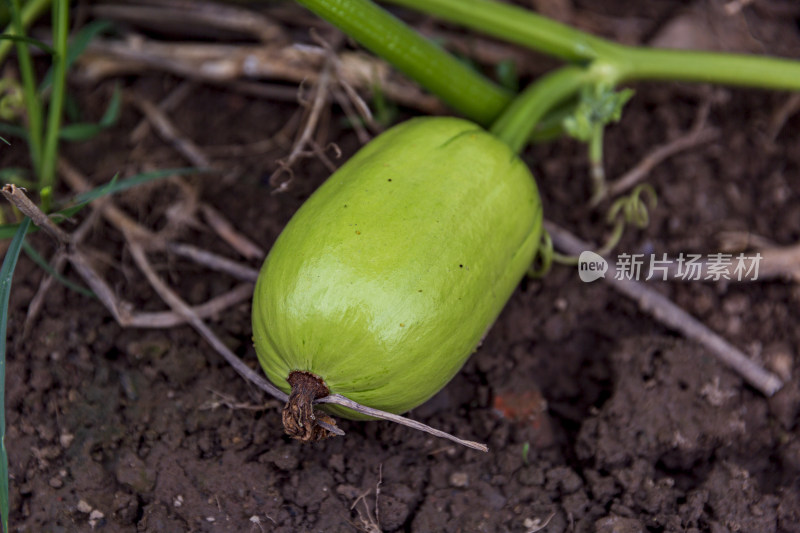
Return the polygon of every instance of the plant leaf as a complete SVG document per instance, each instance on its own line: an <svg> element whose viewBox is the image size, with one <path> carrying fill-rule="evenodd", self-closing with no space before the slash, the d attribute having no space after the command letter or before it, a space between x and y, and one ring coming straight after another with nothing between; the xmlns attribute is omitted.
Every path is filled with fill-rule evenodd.
<svg viewBox="0 0 800 533"><path fill-rule="evenodd" d="M583 142L588 142L597 134L598 130L611 123L616 122L620 119L623 106L633 95L634 91L630 89L615 91L613 87L602 83L582 87L578 104L572 114L566 117L563 123L565 131L572 137Z"/></svg>
<svg viewBox="0 0 800 533"><path fill-rule="evenodd" d="M72 39L68 46L66 57L66 69L69 70L74 63L87 47L93 38L113 27L111 21L100 20L89 23L79 30ZM52 68L47 71L39 87L40 92L46 90L52 84Z"/></svg>
<svg viewBox="0 0 800 533"><path fill-rule="evenodd" d="M8 532L9 506L9 483L8 458L5 440L5 395L6 345L7 327L11 284L18 257L26 234L30 225L30 219L26 217L17 230L5 256L0 272L0 516L4 531Z"/></svg>
<svg viewBox="0 0 800 533"><path fill-rule="evenodd" d="M93 138L103 130L115 124L119 116L121 104L121 92L118 84L114 91L104 114L98 123L79 123L67 125L62 127L59 133L60 139L68 141L83 141Z"/></svg>
<svg viewBox="0 0 800 533"><path fill-rule="evenodd" d="M27 131L23 128L19 126L14 125L0 122L0 133L26 140L28 136ZM6 144L10 144L7 140Z"/></svg>
<svg viewBox="0 0 800 533"><path fill-rule="evenodd" d="M50 264L27 242L23 242L23 249L30 259L32 260L41 268L60 283L66 287L85 296L94 297L94 293L90 290L66 278L60 273L52 268Z"/></svg>
<svg viewBox="0 0 800 533"><path fill-rule="evenodd" d="M206 169L200 169L192 167L172 169L166 169L142 173L123 180L112 179L112 181L107 184L81 194L75 197L75 201L82 203L89 202L103 196L115 194L149 182L175 175L183 175L197 173L210 172Z"/></svg>
<svg viewBox="0 0 800 533"><path fill-rule="evenodd" d="M123 180L117 180L116 174L110 182L78 195L73 200L74 204L49 215L55 222L72 217L84 208L91 201L104 196L118 193L149 182L175 175L181 175L210 172L210 169L186 168L166 169L139 174ZM0 240L12 238L21 224L5 224L0 226ZM34 226L28 229L29 233L38 231L38 227Z"/></svg>
<svg viewBox="0 0 800 533"><path fill-rule="evenodd" d="M40 49L49 54L54 55L56 52L51 46L39 40L35 39L25 36L9 34L0 34L0 40L8 40L16 42L20 42L28 44L36 47Z"/></svg>

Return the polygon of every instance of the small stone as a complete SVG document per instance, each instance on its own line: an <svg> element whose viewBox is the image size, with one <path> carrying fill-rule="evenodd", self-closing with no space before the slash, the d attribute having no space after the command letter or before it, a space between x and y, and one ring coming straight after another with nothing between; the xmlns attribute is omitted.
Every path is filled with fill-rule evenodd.
<svg viewBox="0 0 800 533"><path fill-rule="evenodd" d="M64 448L68 448L75 438L73 434L67 433L65 433L60 435L59 440L60 445Z"/></svg>
<svg viewBox="0 0 800 533"><path fill-rule="evenodd" d="M179 494L174 498L173 502L173 506L177 508L177 507L181 507L184 501L184 497L183 496Z"/></svg>
<svg viewBox="0 0 800 533"><path fill-rule="evenodd" d="M48 481L49 485L53 488L61 488L64 484L63 480L61 478L57 477L53 477Z"/></svg>
<svg viewBox="0 0 800 533"><path fill-rule="evenodd" d="M88 522L91 528L94 529L100 521L104 519L105 515L100 511L95 509L91 511Z"/></svg>
<svg viewBox="0 0 800 533"><path fill-rule="evenodd" d="M450 485L454 487L467 487L469 483L469 478L467 473L461 472L454 472L449 479Z"/></svg>
<svg viewBox="0 0 800 533"><path fill-rule="evenodd" d="M89 514L93 509L89 503L82 499L77 503L77 510L82 513L87 514Z"/></svg>

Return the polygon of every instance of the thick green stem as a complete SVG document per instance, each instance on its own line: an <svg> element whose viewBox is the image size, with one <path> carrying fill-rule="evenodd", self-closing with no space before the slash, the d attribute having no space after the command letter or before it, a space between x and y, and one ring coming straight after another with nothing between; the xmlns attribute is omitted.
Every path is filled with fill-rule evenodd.
<svg viewBox="0 0 800 533"><path fill-rule="evenodd" d="M69 28L69 0L57 0L53 6L53 43L56 53L53 57L53 85L48 112L47 128L45 132L44 147L42 158L40 181L40 192L42 203L42 208L45 212L49 211L51 201L53 185L55 181L55 171L57 156L59 132L61 124L65 90L67 64L67 39Z"/></svg>
<svg viewBox="0 0 800 533"><path fill-rule="evenodd" d="M713 83L778 90L800 90L800 61L766 56L663 49L625 47L621 72L621 81L648 80L664 80Z"/></svg>
<svg viewBox="0 0 800 533"><path fill-rule="evenodd" d="M665 80L714 83L770 89L800 90L800 61L752 55L660 49L620 45L545 18L525 9L491 0L382 0L388 3L409 7L502 39L519 44L570 62L585 63L596 59L614 65L621 77L616 81L651 80Z"/></svg>
<svg viewBox="0 0 800 533"><path fill-rule="evenodd" d="M511 99L510 93L494 84L453 57L438 46L421 36L402 22L369 0L298 0L298 2L335 26L435 94L459 112L482 125L488 125L505 107Z"/></svg>
<svg viewBox="0 0 800 533"><path fill-rule="evenodd" d="M568 62L585 63L600 57L608 59L615 57L621 46L537 14L529 10L516 6L491 0L380 0L388 3L400 5L434 15L448 21L468 27L508 42L512 42L561 59Z"/></svg>
<svg viewBox="0 0 800 533"><path fill-rule="evenodd" d="M598 57L613 57L618 45L570 27L522 8L489 0L381 0L389 3L407 7L437 16L445 20L474 29L506 41L529 47L569 62L587 62Z"/></svg>
<svg viewBox="0 0 800 533"><path fill-rule="evenodd" d="M552 110L565 101L575 96L582 85L593 79L593 72L584 68L575 66L565 66L538 79L524 90L508 107L492 126L490 131L496 136L507 143L516 154L523 149L532 133L546 113Z"/></svg>

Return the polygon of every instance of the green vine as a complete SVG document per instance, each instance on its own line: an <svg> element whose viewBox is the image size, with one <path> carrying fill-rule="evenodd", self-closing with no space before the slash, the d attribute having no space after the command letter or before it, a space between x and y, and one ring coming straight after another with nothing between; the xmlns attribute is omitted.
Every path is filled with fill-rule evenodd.
<svg viewBox="0 0 800 533"><path fill-rule="evenodd" d="M777 90L800 90L800 61L764 56L627 46L611 42L541 16L523 8L493 0L384 0L385 2L414 9L489 35L533 49L570 63L587 66L598 59L613 66L617 76L614 85L628 81L643 80L665 80L725 84Z"/></svg>

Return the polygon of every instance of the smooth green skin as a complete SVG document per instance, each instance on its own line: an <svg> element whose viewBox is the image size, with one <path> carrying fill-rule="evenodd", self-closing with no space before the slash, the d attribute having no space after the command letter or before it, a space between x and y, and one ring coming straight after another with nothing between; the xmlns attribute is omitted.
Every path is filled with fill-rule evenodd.
<svg viewBox="0 0 800 533"><path fill-rule="evenodd" d="M541 236L542 208L535 182L526 165L502 142L473 123L457 118L427 118L412 119L387 131L364 147L335 173L300 208L278 238L262 268L255 289L252 314L255 345L259 360L270 381L287 393L291 390L285 378L294 370L309 371L322 378L330 390L367 406L399 414L415 407L434 395L453 377L486 334L531 263ZM340 406L325 406L338 415L355 419L368 418Z"/></svg>

